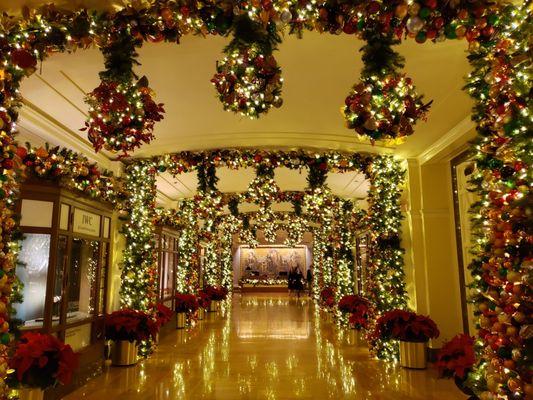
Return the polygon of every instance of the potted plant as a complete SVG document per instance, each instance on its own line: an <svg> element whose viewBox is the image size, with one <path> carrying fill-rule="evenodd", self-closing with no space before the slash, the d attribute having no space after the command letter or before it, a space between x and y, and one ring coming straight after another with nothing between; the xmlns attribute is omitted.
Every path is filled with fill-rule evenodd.
<svg viewBox="0 0 533 400"><path fill-rule="evenodd" d="M9 367L14 371L8 375L7 381L11 387L18 388L20 400L38 400L43 399L45 389L61 384L68 385L72 380L73 374L78 367L78 354L73 352L71 346L63 343L53 335L29 332L23 335L14 348L14 352L9 360Z"/></svg>
<svg viewBox="0 0 533 400"><path fill-rule="evenodd" d="M199 306L198 311L198 319L202 321L205 317L205 312L210 308L211 300L210 295L204 291L206 290L200 290L199 289L197 298Z"/></svg>
<svg viewBox="0 0 533 400"><path fill-rule="evenodd" d="M228 290L222 286L211 286L209 285L203 288L205 292L209 296L210 300L209 312L213 312L218 311L220 302L226 299L228 294Z"/></svg>
<svg viewBox="0 0 533 400"><path fill-rule="evenodd" d="M358 330L366 329L368 325L368 321L371 307L369 301L363 297L358 295L345 295L339 300L338 307L341 312L350 314L349 321L350 326L351 326Z"/></svg>
<svg viewBox="0 0 533 400"><path fill-rule="evenodd" d="M181 329L185 328L186 322L186 318L187 314L194 313L199 307L197 299L195 295L191 294L177 294L175 297L175 310L177 314L176 321L176 329Z"/></svg>
<svg viewBox="0 0 533 400"><path fill-rule="evenodd" d="M162 303L157 303L156 306L156 321L158 328L158 333L156 337L156 342L160 341L159 340L159 331L160 333L162 327L168 323L172 318L173 313L171 309Z"/></svg>
<svg viewBox="0 0 533 400"><path fill-rule="evenodd" d="M118 366L126 366L136 364L137 360L137 348L140 342L151 338L155 340L159 328L156 320L146 313L142 311L127 309L122 309L106 315L105 325L106 339L113 341L112 352L112 364Z"/></svg>
<svg viewBox="0 0 533 400"><path fill-rule="evenodd" d="M426 356L427 342L432 338L437 338L439 335L439 331L433 320L426 316L420 315L410 311L396 309L385 313L376 321L376 329L373 336L379 338L386 340L394 339L400 341L400 366L407 368L423 369L426 368Z"/></svg>
<svg viewBox="0 0 533 400"><path fill-rule="evenodd" d="M323 307L327 312L327 316L328 320L331 320L331 314L332 316L331 309L334 307L335 303L335 291L333 287L326 287L320 291L320 300L321 304Z"/></svg>
<svg viewBox="0 0 533 400"><path fill-rule="evenodd" d="M441 377L449 378L453 378L457 387L465 394L469 396L475 396L471 398L476 398L474 393L471 388L473 385L470 379L470 372L476 361L474 346L474 338L466 334L459 334L443 345L438 354L435 365Z"/></svg>

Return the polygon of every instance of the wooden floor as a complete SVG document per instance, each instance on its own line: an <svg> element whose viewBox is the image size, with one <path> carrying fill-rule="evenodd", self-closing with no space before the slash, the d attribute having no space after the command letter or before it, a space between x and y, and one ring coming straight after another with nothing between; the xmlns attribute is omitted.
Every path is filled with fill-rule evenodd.
<svg viewBox="0 0 533 400"><path fill-rule="evenodd" d="M273 400L296 399L373 399L380 400L427 399L443 400L464 398L449 380L437 379L434 370L419 371L407 370L389 364L369 359L368 353L352 331L338 331L329 323L317 318L311 300L291 298L280 294L236 295L224 315L210 315L208 319L188 331L176 331L164 338L153 356L133 367L109 367L104 374L90 381L87 385L68 396L68 400L87 399L95 400L202 399L232 400L241 399Z"/></svg>

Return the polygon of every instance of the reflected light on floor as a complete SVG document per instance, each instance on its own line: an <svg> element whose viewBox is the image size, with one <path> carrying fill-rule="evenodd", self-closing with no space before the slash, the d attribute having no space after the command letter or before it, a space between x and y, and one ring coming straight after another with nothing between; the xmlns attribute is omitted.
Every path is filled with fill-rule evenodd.
<svg viewBox="0 0 533 400"><path fill-rule="evenodd" d="M354 330L339 330L334 324L326 322L315 309L312 301L277 294L263 295L238 295L222 306L220 313L210 315L191 329L172 332L162 338L159 346L153 356L133 367L118 368L106 367L105 372L68 396L65 400L177 400L247 400L251 399L286 400L368 400L458 400L464 398L450 381L436 379L435 370L419 371L402 369L396 365L370 359L366 345Z"/></svg>

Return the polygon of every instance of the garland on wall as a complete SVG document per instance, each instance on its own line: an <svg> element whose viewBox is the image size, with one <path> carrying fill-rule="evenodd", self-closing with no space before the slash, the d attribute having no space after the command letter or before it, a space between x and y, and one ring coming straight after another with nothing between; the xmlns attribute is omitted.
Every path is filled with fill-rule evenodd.
<svg viewBox="0 0 533 400"><path fill-rule="evenodd" d="M482 400L490 400L498 398L527 399L533 396L531 368L531 336L533 305L531 284L532 258L531 208L532 198L530 186L533 149L527 127L531 125L531 40L533 29L531 2L525 1L520 10L508 7L502 18L503 33L498 39L471 48L469 59L473 67L466 88L475 101L473 119L477 124L478 139L474 147L476 166L471 182L480 199L471 209L476 259L469 265L472 275L479 337L477 342L479 365L467 375L466 382Z"/></svg>

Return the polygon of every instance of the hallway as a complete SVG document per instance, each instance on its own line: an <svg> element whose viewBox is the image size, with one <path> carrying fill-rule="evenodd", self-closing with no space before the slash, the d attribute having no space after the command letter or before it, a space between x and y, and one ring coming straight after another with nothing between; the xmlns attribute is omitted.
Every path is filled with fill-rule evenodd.
<svg viewBox="0 0 533 400"><path fill-rule="evenodd" d="M245 296L235 295L230 310L223 310L225 317L220 314L213 315L190 330L173 332L162 339L155 355L133 367L107 369L104 373L66 398L72 400L83 398L91 400L208 399L265 399L272 400L295 399L380 399L386 400L417 399L463 399L451 381L436 379L435 371L410 371L368 359L366 347L357 347L354 331L336 331L332 324L315 317L313 304L310 300L290 298L285 295L263 295Z"/></svg>

